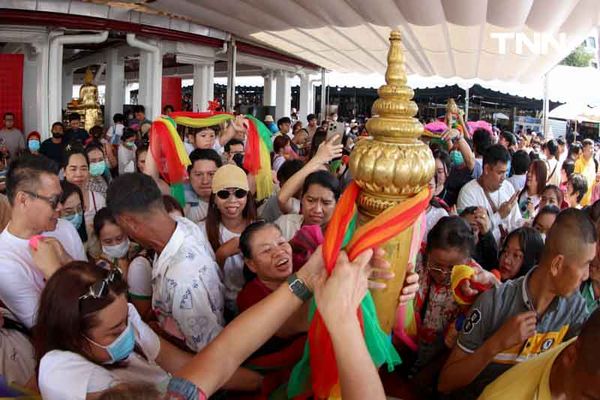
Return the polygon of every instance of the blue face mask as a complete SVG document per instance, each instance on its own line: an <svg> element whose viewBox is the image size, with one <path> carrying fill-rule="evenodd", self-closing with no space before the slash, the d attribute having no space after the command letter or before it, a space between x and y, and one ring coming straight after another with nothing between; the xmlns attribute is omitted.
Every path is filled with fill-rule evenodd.
<svg viewBox="0 0 600 400"><path fill-rule="evenodd" d="M28 140L28 147L30 151L35 152L39 151L40 147L40 141L35 139L30 139L32 140Z"/></svg>
<svg viewBox="0 0 600 400"><path fill-rule="evenodd" d="M127 359L134 349L135 343L135 338L133 329L129 323L128 324L124 331L108 346L101 345L86 337L86 339L95 345L106 350L110 356L111 360L103 363L106 364L113 364Z"/></svg>
<svg viewBox="0 0 600 400"><path fill-rule="evenodd" d="M106 169L106 164L104 160L101 161L92 163L90 165L89 171L91 176L95 176L94 177L103 175Z"/></svg>
<svg viewBox="0 0 600 400"><path fill-rule="evenodd" d="M83 214L81 213L77 213L61 218L72 224L75 228L75 229L79 229L83 221Z"/></svg>
<svg viewBox="0 0 600 400"><path fill-rule="evenodd" d="M462 153L459 151L451 151L450 153L450 157L452 165L459 166L463 164L464 164L464 159Z"/></svg>

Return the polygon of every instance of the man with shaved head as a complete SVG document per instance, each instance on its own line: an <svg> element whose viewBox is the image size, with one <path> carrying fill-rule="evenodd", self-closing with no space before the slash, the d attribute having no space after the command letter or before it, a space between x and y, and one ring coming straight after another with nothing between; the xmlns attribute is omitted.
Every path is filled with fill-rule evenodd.
<svg viewBox="0 0 600 400"><path fill-rule="evenodd" d="M590 316L584 325L578 337L555 348L532 360L520 364L512 368L487 387L480 397L480 400L513 399L596 399L600 398L600 348L598 344L600 340L600 308Z"/></svg>
<svg viewBox="0 0 600 400"><path fill-rule="evenodd" d="M573 209L568 209L560 213L548 234L540 264L523 277L507 282L484 293L478 298L467 315L455 346L441 373L438 387L441 392L448 393L460 390L460 399L475 399L487 385L513 365L532 359L547 351L554 349L578 334L588 315L585 301L577 289L589 277L589 264L595 258L597 234L593 223L584 211Z"/></svg>

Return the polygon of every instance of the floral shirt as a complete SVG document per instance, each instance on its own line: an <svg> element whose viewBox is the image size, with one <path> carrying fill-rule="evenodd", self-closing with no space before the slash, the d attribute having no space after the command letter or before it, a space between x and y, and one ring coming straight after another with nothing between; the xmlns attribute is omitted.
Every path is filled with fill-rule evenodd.
<svg viewBox="0 0 600 400"><path fill-rule="evenodd" d="M176 230L161 253L155 257L152 275L152 307L162 329L176 338L183 339L192 351L198 352L216 337L224 326L223 312L224 308L224 288L219 275L219 268L212 258L204 242L200 239L202 234L198 226L186 218L178 217Z"/></svg>
<svg viewBox="0 0 600 400"><path fill-rule="evenodd" d="M418 327L419 350L416 365L419 368L426 365L442 351L448 347L452 347L456 338L456 329L454 325L463 309L454 299L450 283L443 285L437 284L431 277L426 268L423 255L419 253L417 260L417 271L419 275L419 291L416 296L415 313L419 322ZM470 260L468 264L472 266L479 266L474 260Z"/></svg>

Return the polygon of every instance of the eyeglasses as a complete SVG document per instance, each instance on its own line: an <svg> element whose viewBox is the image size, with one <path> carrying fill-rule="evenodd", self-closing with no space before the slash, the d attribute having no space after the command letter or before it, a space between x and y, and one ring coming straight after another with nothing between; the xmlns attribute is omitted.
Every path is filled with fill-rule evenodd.
<svg viewBox="0 0 600 400"><path fill-rule="evenodd" d="M85 300L89 298L93 298L96 299L105 297L108 292L109 285L114 282L122 279L122 271L118 268L112 268L106 278L93 284L89 286L87 292L79 297L79 301Z"/></svg>
<svg viewBox="0 0 600 400"><path fill-rule="evenodd" d="M227 200L232 194L235 195L236 198L241 199L247 196L248 191L247 191L243 189L236 189L231 191L229 190L221 190L216 193L216 194L219 198L223 200Z"/></svg>
<svg viewBox="0 0 600 400"><path fill-rule="evenodd" d="M432 273L437 274L446 281L449 281L451 277L452 272L452 268L448 269L446 268L442 268L436 265L433 265L429 263L427 263L427 269Z"/></svg>
<svg viewBox="0 0 600 400"><path fill-rule="evenodd" d="M42 200L49 204L53 210L57 209L60 202L60 197L61 199L62 194L49 197L37 194L37 193L32 192L24 190L24 194L25 193L32 197L36 199Z"/></svg>
<svg viewBox="0 0 600 400"><path fill-rule="evenodd" d="M433 272L438 273L444 276L450 276L452 272L452 271L439 268L435 267L428 267L429 271Z"/></svg>
<svg viewBox="0 0 600 400"><path fill-rule="evenodd" d="M81 205L78 205L78 206L70 208L63 208L62 212L61 213L63 217L69 216L72 215L79 213L83 213L83 209Z"/></svg>

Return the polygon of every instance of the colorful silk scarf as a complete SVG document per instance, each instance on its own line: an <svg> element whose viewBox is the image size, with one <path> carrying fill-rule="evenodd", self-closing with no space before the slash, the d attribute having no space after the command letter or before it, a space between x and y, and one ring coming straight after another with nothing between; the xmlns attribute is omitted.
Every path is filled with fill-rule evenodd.
<svg viewBox="0 0 600 400"><path fill-rule="evenodd" d="M357 218L358 214L356 202L360 189L356 182L351 182L341 197L326 230L323 248L323 256L327 273L331 274L340 251L344 248L350 260L354 260L363 251L383 244L414 224L425 211L430 199L430 189L425 189L415 196L385 211L363 226L357 228ZM330 336L313 299L309 313L311 324L303 357L293 370L288 387L288 396L292 398L305 398L313 394L316 398L339 398L341 394L338 379L338 372L333 347ZM372 296L368 291L357 313L364 335L367 347L374 363L378 368L385 363L391 372L401 361L388 336L380 328Z"/></svg>

